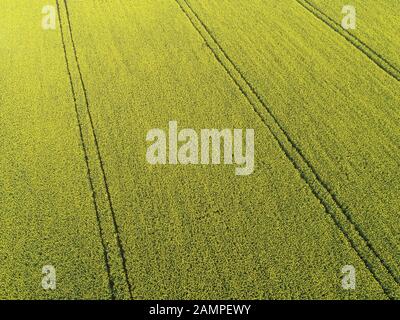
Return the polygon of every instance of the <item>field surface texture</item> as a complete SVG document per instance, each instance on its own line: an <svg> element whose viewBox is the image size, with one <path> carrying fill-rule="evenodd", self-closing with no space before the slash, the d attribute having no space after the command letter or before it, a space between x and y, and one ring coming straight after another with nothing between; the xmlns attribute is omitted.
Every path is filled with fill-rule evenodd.
<svg viewBox="0 0 400 320"><path fill-rule="evenodd" d="M352 2L357 9L357 29L348 31L341 27L343 1L339 0L84 0L3 0L0 41L0 189L0 299L400 299L400 55L400 2L393 0ZM169 121L176 121L179 129L230 128L255 129L254 172L246 176L235 175L235 165L150 165L145 157L150 143L145 138L150 129L159 128L168 132ZM43 266L55 266L57 288L43 289ZM42 29L43 6L55 8L55 30ZM356 288L344 289L342 267L351 265L355 269Z"/></svg>

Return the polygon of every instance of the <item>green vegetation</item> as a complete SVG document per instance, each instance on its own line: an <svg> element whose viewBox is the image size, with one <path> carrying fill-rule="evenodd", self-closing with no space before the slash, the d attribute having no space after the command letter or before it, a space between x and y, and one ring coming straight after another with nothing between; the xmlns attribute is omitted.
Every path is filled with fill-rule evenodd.
<svg viewBox="0 0 400 320"><path fill-rule="evenodd" d="M398 150L400 139L399 83L365 55L296 1L173 0L63 1L50 1L57 8L57 29L45 31L40 28L41 9L48 1L6 0L0 27L11 31L0 38L1 77L0 96L0 134L2 143L0 191L0 298L225 299L399 299L399 229L400 181ZM168 131L169 121L177 121L180 128L192 128L197 132L205 128L252 128L255 132L255 170L249 176L235 176L232 165L150 165L146 160L148 130L159 128ZM57 289L48 291L41 288L43 265L54 265L57 271ZM342 267L350 264L356 268L357 290L345 290L341 287Z"/></svg>
<svg viewBox="0 0 400 320"><path fill-rule="evenodd" d="M375 65L364 55L297 3L288 1L280 6L263 2L243 3L233 6L228 5L230 1L221 1L206 4L194 1L189 1L229 57L233 60L244 77L252 84L260 99L281 126L281 130L291 137L293 145L308 169L312 171L311 183L319 182L323 192L327 192L325 200L334 201L336 208L335 217L343 221L341 225L349 235L360 254L367 259L383 283L396 297L398 289L400 253L398 249L399 233L398 209L400 202L398 195L400 189L397 154L400 130L397 124L399 120L399 83ZM239 26L233 34L230 27L234 22ZM218 12L224 12L224 20L220 19ZM268 37L258 37L263 32L267 32ZM237 47L238 39L242 45ZM253 9L258 3L258 10Z"/></svg>
<svg viewBox="0 0 400 320"><path fill-rule="evenodd" d="M400 58L399 54L400 48L400 43L399 39L400 29L399 17L400 3L396 0L387 0L378 2L371 0L355 0L350 2L357 10L357 28L350 32L390 62L400 69ZM336 22L340 24L343 17L340 10L344 5L348 4L348 1L342 0L311 0L309 2L322 11Z"/></svg>
<svg viewBox="0 0 400 320"><path fill-rule="evenodd" d="M0 131L2 151L0 157L1 176L0 183L0 299L47 298L109 298L108 280L102 247L98 237L99 231L87 177L87 172L80 143L73 102L58 32L43 32L40 28L41 9L48 1L21 1L17 4L12 0L2 2L3 17L0 21L0 28L10 32L2 32L0 73L2 73L0 95ZM41 285L42 269L44 265L55 265L57 272L57 290L44 291Z"/></svg>

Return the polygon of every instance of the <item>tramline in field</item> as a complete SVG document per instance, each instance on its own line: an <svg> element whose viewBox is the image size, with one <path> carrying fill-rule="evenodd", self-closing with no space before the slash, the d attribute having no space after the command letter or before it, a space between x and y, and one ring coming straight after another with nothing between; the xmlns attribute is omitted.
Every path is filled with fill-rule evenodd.
<svg viewBox="0 0 400 320"><path fill-rule="evenodd" d="M3 0L0 30L7 30L0 38L0 140L3 150L0 156L0 299L394 299L400 299L400 222L398 215L400 189L399 152L400 136L399 31L399 1L355 0L352 4L339 0L283 0L279 2L260 0L111 0L107 1L47 0ZM199 310L208 313L227 312L211 304ZM344 15L349 15L346 26L342 26ZM356 10L342 10L347 4ZM181 309L168 309L178 315Z"/></svg>

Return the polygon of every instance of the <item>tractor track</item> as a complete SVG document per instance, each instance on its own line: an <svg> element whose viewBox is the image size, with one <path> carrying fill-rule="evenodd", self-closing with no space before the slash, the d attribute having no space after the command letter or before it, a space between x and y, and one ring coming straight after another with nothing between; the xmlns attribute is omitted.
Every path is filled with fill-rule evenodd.
<svg viewBox="0 0 400 320"><path fill-rule="evenodd" d="M389 75L398 81L400 81L400 70L380 54L370 47L365 43L357 37L348 31L342 28L342 26L335 21L310 2L309 0L296 0L300 5L311 13L317 18L328 26L334 31L344 38L356 48L360 51L366 56L375 64Z"/></svg>
<svg viewBox="0 0 400 320"><path fill-rule="evenodd" d="M394 272L374 247L362 229L355 222L349 209L341 202L328 184L324 181L293 139L260 95L221 46L216 38L186 0L175 0L181 10L201 37L216 59L249 102L255 112L264 124L269 130L284 153L299 173L301 177L309 187L312 193L319 201L331 218L336 226L340 231L382 289L389 299L396 299L400 281Z"/></svg>
<svg viewBox="0 0 400 320"><path fill-rule="evenodd" d="M96 193L94 189L94 183L92 177L92 173L90 168L86 146L83 135L83 126L79 114L77 100L74 86L71 73L70 68L69 62L67 58L67 52L65 42L61 16L60 11L59 5L57 0L57 8L59 19L59 24L61 36L62 44L64 52L65 58L65 62L70 84L72 95L74 102L74 106L79 130L80 138L80 142L82 149L87 169L87 176L89 183L92 199L93 205L96 213L96 217L97 223L99 230L99 234L103 251L107 273L109 281L109 288L111 295L113 299L115 298L114 293L114 284L110 272L110 265L109 261L108 252L106 248L104 237L104 233L100 221L100 215L99 210L96 199Z"/></svg>
<svg viewBox="0 0 400 320"><path fill-rule="evenodd" d="M61 37L65 57L65 61L71 87L80 134L81 145L83 149L93 201L96 213L96 217L100 233L101 241L103 247L106 267L109 279L109 288L113 299L117 299L117 292L116 283L113 279L110 252L108 242L102 224L102 216L98 205L99 200L95 190L94 175L90 165L89 147L83 133L85 126L79 111L79 105L77 101L78 96L71 69L71 63L67 53L66 34L64 30L62 19L61 8L63 6L65 10L66 19L65 20L69 34L73 54L72 54L76 69L78 73L78 82L83 93L85 105L82 112L86 112L88 121L87 128L93 138L93 145L97 159L97 164L100 170L101 180L104 185L108 206L107 211L110 212L112 224L112 234L108 234L115 239L118 250L119 258L121 261L125 282L130 299L133 299L132 290L132 286L130 282L126 264L126 259L117 222L104 166L104 162L101 153L92 115L90 109L88 95L83 78L72 30L70 15L67 2L66 0L56 0L57 11L58 13ZM124 291L124 289L119 290Z"/></svg>

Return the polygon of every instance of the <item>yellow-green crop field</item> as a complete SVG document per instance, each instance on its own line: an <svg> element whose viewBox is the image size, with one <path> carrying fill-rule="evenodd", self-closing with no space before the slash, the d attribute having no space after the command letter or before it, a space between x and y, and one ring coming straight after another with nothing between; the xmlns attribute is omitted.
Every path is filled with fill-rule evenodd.
<svg viewBox="0 0 400 320"><path fill-rule="evenodd" d="M400 299L400 1L394 0L1 0L0 10L0 299ZM175 123L179 132L178 147L182 147L184 132L193 134L206 128L254 130L254 153L240 143L240 150L254 156L254 166L245 174L234 174L240 165L228 161L239 158L236 149L223 149L225 162L204 162L197 139L187 143L192 162L174 161L171 125ZM168 162L149 163L150 130L158 128L158 132L168 132ZM342 7L350 5L356 8L354 28L344 28ZM227 147L222 139L207 151L217 156L214 146ZM179 150L179 160L187 155Z"/></svg>

